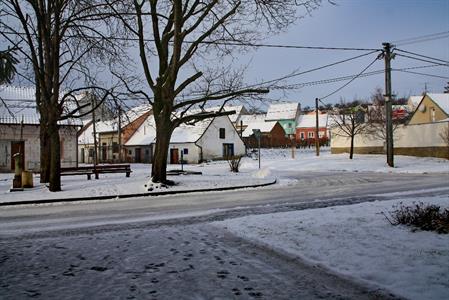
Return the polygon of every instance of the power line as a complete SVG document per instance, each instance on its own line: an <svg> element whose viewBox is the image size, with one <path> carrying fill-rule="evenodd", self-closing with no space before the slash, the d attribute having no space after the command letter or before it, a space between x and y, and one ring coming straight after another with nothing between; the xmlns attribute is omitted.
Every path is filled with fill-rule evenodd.
<svg viewBox="0 0 449 300"><path fill-rule="evenodd" d="M423 73L411 71L404 70L400 70L392 69L393 71L397 71L406 73L410 73L413 74L426 76L431 77L446 79L449 79L449 77L442 76L438 75Z"/></svg>
<svg viewBox="0 0 449 300"><path fill-rule="evenodd" d="M435 40L442 39L449 37L449 31L445 31L443 32L435 33L421 36L404 39L395 41L393 41L393 44L400 46L401 45L407 45L411 44L418 43Z"/></svg>
<svg viewBox="0 0 449 300"><path fill-rule="evenodd" d="M243 42L231 40L226 40L222 41L203 41L199 44L217 45L238 46L252 47L261 48L277 48L296 49L319 50L327 50L350 51L377 51L381 49L370 48L350 47L340 47L318 46L304 46L296 45L276 44L254 43ZM83 35L83 38L103 40L135 41L139 41L139 38L122 37L108 36L105 37L101 36L97 36ZM2 34L15 35L25 35L25 32L15 32L7 31ZM186 40L182 43L190 44L197 43L197 41L192 41ZM155 39L143 39L144 42L155 42ZM72 35L68 35L64 37L71 38L79 38L79 36Z"/></svg>
<svg viewBox="0 0 449 300"><path fill-rule="evenodd" d="M246 87L248 88L255 87L253 86L263 85L291 78L309 73L333 66L353 60L366 56L370 55L379 51L381 50L374 50L374 51L346 59L332 63L328 64L315 68L310 69L305 71L297 72L281 77L266 81L256 84L248 86Z"/></svg>
<svg viewBox="0 0 449 300"><path fill-rule="evenodd" d="M414 55L416 56L425 58L434 60L439 61L444 63L449 64L449 61L444 60L437 58L432 57L420 54L408 51L399 49L396 48L396 51L398 51L409 54Z"/></svg>
<svg viewBox="0 0 449 300"><path fill-rule="evenodd" d="M402 54L395 54L398 56L405 57L411 59L417 60L419 61L431 63L442 66L449 66L449 63L444 64L442 63L437 63L437 62L424 59L419 58L406 55Z"/></svg>
<svg viewBox="0 0 449 300"><path fill-rule="evenodd" d="M359 73L346 83L342 86L337 89L329 94L323 97L318 98L320 99L325 99L333 95L341 90L351 83L356 79L358 78L367 70L378 60L378 57L377 57L368 65Z"/></svg>

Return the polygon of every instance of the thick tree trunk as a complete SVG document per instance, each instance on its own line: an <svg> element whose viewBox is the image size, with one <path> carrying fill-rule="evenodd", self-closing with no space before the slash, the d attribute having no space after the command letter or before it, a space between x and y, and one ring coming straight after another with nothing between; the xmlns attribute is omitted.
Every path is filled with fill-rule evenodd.
<svg viewBox="0 0 449 300"><path fill-rule="evenodd" d="M57 122L54 122L48 126L50 150L51 155L50 156L50 168L49 187L49 191L54 192L61 191L61 179L60 175L61 169L60 144L60 140L58 127Z"/></svg>
<svg viewBox="0 0 449 300"><path fill-rule="evenodd" d="M354 145L354 137L352 134L351 138L350 153L350 154L349 158L352 159L353 159Z"/></svg>
<svg viewBox="0 0 449 300"><path fill-rule="evenodd" d="M48 133L47 127L42 124L44 123L41 123L40 128L40 182L43 183L48 183L50 178L50 139Z"/></svg>
<svg viewBox="0 0 449 300"><path fill-rule="evenodd" d="M167 161L169 145L172 131L171 128L170 119L166 120L162 120L156 121L156 142L152 167L152 181L155 182L166 183L170 183L167 179L166 175Z"/></svg>

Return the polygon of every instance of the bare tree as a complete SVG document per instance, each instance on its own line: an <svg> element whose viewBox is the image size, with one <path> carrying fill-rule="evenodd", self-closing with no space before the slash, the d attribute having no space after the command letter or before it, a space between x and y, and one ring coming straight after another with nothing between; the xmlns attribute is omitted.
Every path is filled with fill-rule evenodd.
<svg viewBox="0 0 449 300"><path fill-rule="evenodd" d="M368 125L366 128L365 133L369 135L375 139L386 141L387 134L386 133L386 112L385 101L382 89L377 87L371 97L372 106L368 106L367 111L367 119ZM398 127L406 122L407 117L401 119L398 117L392 119L393 125L393 138L395 139L399 138L394 135L397 131Z"/></svg>
<svg viewBox="0 0 449 300"><path fill-rule="evenodd" d="M80 108L76 103L76 94L86 90L99 94L100 99L105 99L111 94L110 90L103 87L95 77L101 70L97 69L102 62L108 61L113 57L117 59L115 43L111 42L109 38L114 31L113 19L109 18L107 12L108 6L101 0L3 0L0 5L0 33L2 37L16 48L24 64L22 70L21 77L34 84L36 92L36 105L40 115L40 145L41 155L40 159L41 177L41 182L49 182L49 191L57 191L61 190L60 175L61 162L60 157L59 121L77 116Z"/></svg>
<svg viewBox="0 0 449 300"><path fill-rule="evenodd" d="M334 130L333 129L333 134L338 136L345 137L350 139L350 154L349 158L353 160L354 146L354 140L356 136L365 132L367 128L368 124L364 121L365 109L360 105L356 105L352 104L340 104L339 108L335 108L330 114L331 120L331 126Z"/></svg>
<svg viewBox="0 0 449 300"><path fill-rule="evenodd" d="M449 121L447 125L447 126L443 128L439 134L440 137L445 144L446 144L447 148L447 157L449 160Z"/></svg>
<svg viewBox="0 0 449 300"><path fill-rule="evenodd" d="M127 18L117 8L117 15L138 40L138 47L146 85L146 89L129 89L147 99L152 106L156 125L156 140L154 162L152 166L152 181L167 183L166 172L168 148L172 132L179 125L185 123L193 123L209 118L234 113L224 111L223 107L228 101L257 96L268 92L267 88L256 85L246 86L239 71L235 72L225 66L231 64L236 46L247 45L249 48L251 43L262 37L263 33L269 34L278 32L297 19L297 10L300 6L308 12L320 6L321 0L275 0L271 1L259 0L229 0L225 1L213 0L209 1L191 0L134 0L135 18ZM206 109L210 101L216 102L221 107L214 111ZM198 109L193 113L194 108Z"/></svg>

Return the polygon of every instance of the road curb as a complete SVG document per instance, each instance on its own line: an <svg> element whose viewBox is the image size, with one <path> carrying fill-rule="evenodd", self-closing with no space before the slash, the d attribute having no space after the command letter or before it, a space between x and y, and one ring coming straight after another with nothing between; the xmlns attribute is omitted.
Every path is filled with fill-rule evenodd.
<svg viewBox="0 0 449 300"><path fill-rule="evenodd" d="M81 197L61 199L50 199L19 201L4 202L0 203L0 207L3 206L26 205L29 204L38 204L61 203L66 202L89 201L99 200L122 199L138 197L159 196L166 195L185 194L199 192L207 192L222 191L242 189L249 188L255 188L268 186L273 185L277 182L277 179L273 179L275 180L265 183L252 185L223 187L211 189L176 190L172 191L152 192L133 194L111 195L100 196L90 197Z"/></svg>

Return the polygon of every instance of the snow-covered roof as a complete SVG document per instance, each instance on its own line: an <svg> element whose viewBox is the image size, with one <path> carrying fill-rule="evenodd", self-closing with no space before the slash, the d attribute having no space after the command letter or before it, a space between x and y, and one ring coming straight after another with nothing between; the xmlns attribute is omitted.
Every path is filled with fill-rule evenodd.
<svg viewBox="0 0 449 300"><path fill-rule="evenodd" d="M205 119L207 120L200 121L192 125L183 124L177 127L173 132L169 143L193 143L197 141L203 134L213 119ZM154 116L150 115L142 124L125 144L127 146L131 146L148 145L155 142L156 134Z"/></svg>
<svg viewBox="0 0 449 300"><path fill-rule="evenodd" d="M134 133L131 137L125 144L127 146L136 146L147 145L151 144L155 142L156 134L156 129L154 117L155 116L151 115L146 118L146 119L141 125Z"/></svg>
<svg viewBox="0 0 449 300"><path fill-rule="evenodd" d="M238 121L240 115L245 106L241 105L238 105L234 106L230 105L226 105L222 108L224 112L235 111L235 113L230 115L228 115L229 119L234 123ZM221 106L215 106L211 107L207 107L203 109L205 110L197 109L192 109L188 111L187 115L195 114L203 111L210 112L218 112L221 108Z"/></svg>
<svg viewBox="0 0 449 300"><path fill-rule="evenodd" d="M297 124L296 128L311 128L316 126L316 115L300 115L298 118ZM327 127L328 119L328 114L319 114L319 127Z"/></svg>
<svg viewBox="0 0 449 300"><path fill-rule="evenodd" d="M426 94L442 109L445 113L449 115L449 93L441 94L431 93Z"/></svg>
<svg viewBox="0 0 449 300"><path fill-rule="evenodd" d="M122 128L127 125L131 123L144 114L150 111L152 107L148 104L144 104L146 105L141 105L133 108L121 114L121 126ZM113 119L105 121L97 122L97 127L96 129L98 133L102 133L113 132L118 130L118 118Z"/></svg>
<svg viewBox="0 0 449 300"><path fill-rule="evenodd" d="M173 131L172 136L169 143L193 143L197 141L203 134L209 125L212 121L212 119L207 119L198 122L192 125L183 124L179 126Z"/></svg>
<svg viewBox="0 0 449 300"><path fill-rule="evenodd" d="M87 125L86 126L86 127L82 129L82 130L78 137L78 144L83 145L94 144L93 129L93 124L91 123Z"/></svg>
<svg viewBox="0 0 449 300"><path fill-rule="evenodd" d="M285 120L296 119L298 111L299 111L299 103L283 103L279 104L271 104L268 109L266 117L267 122L268 121L279 120Z"/></svg>
<svg viewBox="0 0 449 300"><path fill-rule="evenodd" d="M421 95L419 96L410 96L408 100L408 104L412 106L413 106L413 108L417 107L421 100L422 100L423 96Z"/></svg>
<svg viewBox="0 0 449 300"><path fill-rule="evenodd" d="M248 126L243 132L242 136L244 137L248 137L252 135L253 133L253 129L258 129L263 133L269 133L273 129L277 122L278 121L271 121L263 122L265 121L259 122L253 122L249 124L248 125Z"/></svg>
<svg viewBox="0 0 449 300"><path fill-rule="evenodd" d="M33 88L8 86L0 86L0 123L7 124L19 124L23 120L23 124L35 125L39 125L40 121L40 115L36 107L35 94L35 89ZM81 126L82 122L76 118L62 120L57 123L61 125L70 125ZM67 111L71 111L76 107L76 103L67 101L66 104Z"/></svg>
<svg viewBox="0 0 449 300"><path fill-rule="evenodd" d="M251 115L242 115L240 119L244 126L246 126L251 123L258 122L264 122L266 118L266 115L264 114L253 114ZM236 124L239 125L241 124Z"/></svg>

